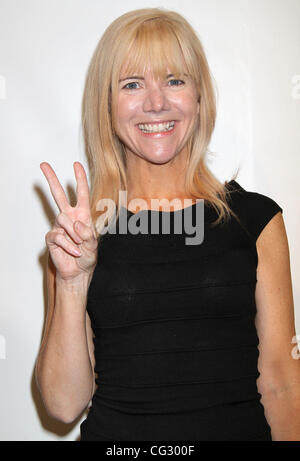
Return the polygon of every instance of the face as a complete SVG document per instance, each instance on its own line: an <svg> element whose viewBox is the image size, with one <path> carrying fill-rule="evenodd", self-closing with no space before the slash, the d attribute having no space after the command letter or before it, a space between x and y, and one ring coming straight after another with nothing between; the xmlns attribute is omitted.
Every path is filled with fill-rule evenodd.
<svg viewBox="0 0 300 461"><path fill-rule="evenodd" d="M174 79L166 68L166 77L164 81L154 79L149 69L144 75L134 76L126 75L121 73L118 91L116 133L126 147L127 155L136 155L156 164L162 164L167 162L183 151L190 136L193 132L199 111L198 95L194 83L187 75L182 76L183 80Z"/></svg>

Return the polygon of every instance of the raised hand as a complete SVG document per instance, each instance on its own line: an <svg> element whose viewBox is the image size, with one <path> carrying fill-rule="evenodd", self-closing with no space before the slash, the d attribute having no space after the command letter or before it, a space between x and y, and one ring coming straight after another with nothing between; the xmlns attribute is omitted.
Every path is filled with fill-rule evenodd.
<svg viewBox="0 0 300 461"><path fill-rule="evenodd" d="M57 272L57 277L66 281L74 281L78 279L84 274L92 274L97 262L97 252L98 242L90 211L89 194L89 189L86 174L84 168L80 162L74 162L73 166L76 178L77 184L76 192L77 196L77 204L73 208L69 203L63 188L50 164L46 162L41 162L40 167L49 184L52 195L60 211L51 230L45 235L45 240Z"/></svg>

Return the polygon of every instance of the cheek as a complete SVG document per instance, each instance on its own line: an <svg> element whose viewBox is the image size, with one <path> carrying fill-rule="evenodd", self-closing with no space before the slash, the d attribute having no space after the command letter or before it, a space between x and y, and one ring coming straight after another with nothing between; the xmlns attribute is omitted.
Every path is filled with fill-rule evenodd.
<svg viewBox="0 0 300 461"><path fill-rule="evenodd" d="M186 94L178 95L174 100L174 102L178 108L183 114L186 117L191 117L197 114L197 107L198 109L197 99L196 95L193 93L190 93Z"/></svg>
<svg viewBox="0 0 300 461"><path fill-rule="evenodd" d="M124 96L119 98L117 108L118 118L120 122L130 120L130 118L134 116L137 110L138 106L138 102L136 98L126 98L126 96Z"/></svg>
<svg viewBox="0 0 300 461"><path fill-rule="evenodd" d="M191 114L196 114L197 112L198 104L197 99L197 95L195 94L191 94L193 95L190 95L186 103L187 109Z"/></svg>
<svg viewBox="0 0 300 461"><path fill-rule="evenodd" d="M124 100L120 98L118 101L117 107L117 111L116 115L117 121L118 123L122 123L123 119L125 118L126 112L126 108L124 102Z"/></svg>

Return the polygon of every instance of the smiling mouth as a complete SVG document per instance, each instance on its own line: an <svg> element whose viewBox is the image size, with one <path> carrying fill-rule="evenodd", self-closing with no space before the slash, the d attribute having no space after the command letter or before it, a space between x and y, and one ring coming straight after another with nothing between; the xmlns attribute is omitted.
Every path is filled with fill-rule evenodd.
<svg viewBox="0 0 300 461"><path fill-rule="evenodd" d="M161 133L168 132L173 130L175 125L175 121L171 121L167 122L154 123L144 124L139 124L137 125L138 129L144 133Z"/></svg>

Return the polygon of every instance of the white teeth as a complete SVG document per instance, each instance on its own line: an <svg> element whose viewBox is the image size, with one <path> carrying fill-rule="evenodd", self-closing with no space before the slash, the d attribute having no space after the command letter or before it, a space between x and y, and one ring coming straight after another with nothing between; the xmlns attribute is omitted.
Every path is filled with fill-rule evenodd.
<svg viewBox="0 0 300 461"><path fill-rule="evenodd" d="M172 130L175 124L175 121L171 121L173 122L161 123L156 125L140 124L138 126L140 130L146 133L149 132L157 132L168 131Z"/></svg>

